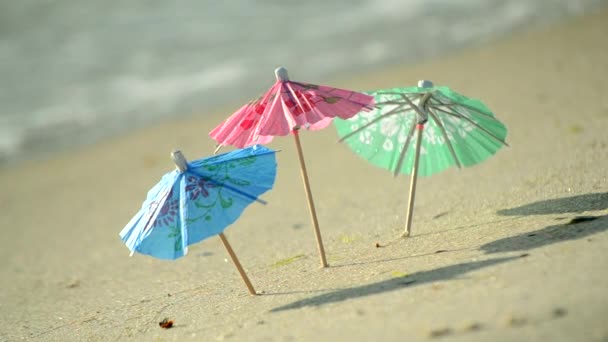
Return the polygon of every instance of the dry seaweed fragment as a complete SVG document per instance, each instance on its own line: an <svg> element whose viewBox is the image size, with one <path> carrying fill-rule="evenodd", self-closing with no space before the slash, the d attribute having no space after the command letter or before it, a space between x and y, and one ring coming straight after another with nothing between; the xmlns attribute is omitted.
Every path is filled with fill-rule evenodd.
<svg viewBox="0 0 608 342"><path fill-rule="evenodd" d="M307 257L303 254L299 254L288 258L282 259L272 264L271 266L274 268L285 266L290 264L298 260Z"/></svg>
<svg viewBox="0 0 608 342"><path fill-rule="evenodd" d="M407 277L408 275L409 274L399 271L392 271L391 273L392 277L397 278L403 277Z"/></svg>

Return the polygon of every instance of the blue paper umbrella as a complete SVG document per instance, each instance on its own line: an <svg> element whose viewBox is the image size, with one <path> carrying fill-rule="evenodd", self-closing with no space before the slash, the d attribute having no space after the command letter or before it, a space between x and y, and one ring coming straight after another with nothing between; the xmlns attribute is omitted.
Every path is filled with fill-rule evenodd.
<svg viewBox="0 0 608 342"><path fill-rule="evenodd" d="M120 237L131 251L149 255L159 258L172 260L186 255L188 246L212 236L219 235L252 294L255 292L223 233L224 229L236 220L250 203L257 201L264 204L258 197L273 187L276 174L275 152L259 144L247 148L193 161L188 163L180 151L171 153L177 169L164 175L159 183L149 191L142 207L120 233Z"/></svg>

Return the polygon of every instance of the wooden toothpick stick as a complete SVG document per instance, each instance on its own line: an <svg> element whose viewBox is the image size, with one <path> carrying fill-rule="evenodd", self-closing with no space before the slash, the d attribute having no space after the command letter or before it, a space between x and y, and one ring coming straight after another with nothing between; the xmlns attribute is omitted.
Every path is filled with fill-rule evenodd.
<svg viewBox="0 0 608 342"><path fill-rule="evenodd" d="M238 259L226 237L224 233L220 233L219 236L223 244L231 258L237 269L239 273L246 285L251 295L255 295L257 294L253 286Z"/></svg>
<svg viewBox="0 0 608 342"><path fill-rule="evenodd" d="M321 235L313 199L310 187L305 163L301 145L299 137L298 129L297 128L292 131L295 142L298 154L300 165L301 174L304 185L307 201L316 239L318 250L320 257L321 267L328 267Z"/></svg>

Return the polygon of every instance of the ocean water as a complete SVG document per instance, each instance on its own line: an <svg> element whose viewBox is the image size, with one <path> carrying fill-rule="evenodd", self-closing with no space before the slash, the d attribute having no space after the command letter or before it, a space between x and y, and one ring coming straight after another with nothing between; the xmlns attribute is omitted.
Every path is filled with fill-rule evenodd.
<svg viewBox="0 0 608 342"><path fill-rule="evenodd" d="M345 74L378 69L394 63L413 62L438 55L449 50L492 40L514 31L559 20L593 10L608 0L372 0L243 0L221 1L199 0L166 1L162 0L0 0L0 167L25 159L47 157L63 149L93 142L162 120L182 115L204 115L219 106L242 103L260 94L274 82L273 68L282 65L288 68L293 79L320 84Z"/></svg>

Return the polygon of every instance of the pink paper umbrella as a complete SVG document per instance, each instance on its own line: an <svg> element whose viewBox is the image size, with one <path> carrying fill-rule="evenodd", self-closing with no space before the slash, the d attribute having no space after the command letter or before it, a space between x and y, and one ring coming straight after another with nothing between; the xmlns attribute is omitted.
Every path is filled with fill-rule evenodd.
<svg viewBox="0 0 608 342"><path fill-rule="evenodd" d="M327 263L303 155L298 133L299 129L319 130L329 125L335 116L346 120L361 111L370 111L374 105L374 97L362 93L330 87L290 81L286 68L280 67L275 70L276 82L267 92L257 99L243 106L221 124L210 132L210 136L218 142L218 147L229 145L242 148L255 144L265 144L271 141L274 136L284 136L292 133L296 144L304 186L319 252L322 266L327 268Z"/></svg>

